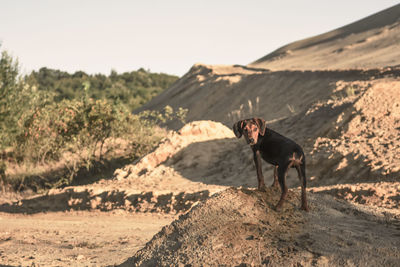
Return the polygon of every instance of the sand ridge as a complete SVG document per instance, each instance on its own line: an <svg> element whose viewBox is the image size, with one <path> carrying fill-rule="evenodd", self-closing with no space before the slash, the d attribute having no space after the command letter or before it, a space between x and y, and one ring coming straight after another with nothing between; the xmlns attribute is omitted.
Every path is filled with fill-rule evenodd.
<svg viewBox="0 0 400 267"><path fill-rule="evenodd" d="M381 67L398 66L400 59L400 4L397 5L340 28L325 33L288 44L261 58L249 64L250 67L270 69L273 70L304 70L349 69L360 69Z"/></svg>

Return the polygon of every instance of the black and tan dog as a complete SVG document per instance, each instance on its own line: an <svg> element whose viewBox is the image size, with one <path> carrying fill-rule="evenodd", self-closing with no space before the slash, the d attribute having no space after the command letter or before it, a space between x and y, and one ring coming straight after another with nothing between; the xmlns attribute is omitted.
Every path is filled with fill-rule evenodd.
<svg viewBox="0 0 400 267"><path fill-rule="evenodd" d="M233 130L237 138L239 138L243 135L253 151L254 160L256 168L258 181L258 189L265 192L265 185L261 165L261 157L267 162L275 166L274 173L274 181L272 186L277 186L278 181L282 191L281 198L276 206L276 210L280 210L286 198L288 190L286 184L286 179L287 173L290 168L296 168L301 184L301 209L308 211L308 208L306 196L306 190L305 157L302 148L292 140L279 134L271 129L267 129L265 121L260 118L253 118L239 121L233 125Z"/></svg>

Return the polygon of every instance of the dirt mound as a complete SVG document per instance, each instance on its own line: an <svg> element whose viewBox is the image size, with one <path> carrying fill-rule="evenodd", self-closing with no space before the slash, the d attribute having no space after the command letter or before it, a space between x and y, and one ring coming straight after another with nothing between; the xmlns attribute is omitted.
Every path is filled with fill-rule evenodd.
<svg viewBox="0 0 400 267"><path fill-rule="evenodd" d="M265 68L273 70L309 70L363 68L373 68L380 67L395 66L400 64L400 4L348 25L340 28L320 35L295 42L282 47L250 64L251 67Z"/></svg>
<svg viewBox="0 0 400 267"><path fill-rule="evenodd" d="M167 138L161 142L161 144L151 153L145 156L137 162L133 164L125 166L123 169L119 169L115 171L114 176L118 180L127 178L131 178L145 174L148 171L153 169L173 156L179 151L191 144L195 143L234 137L233 131L218 122L206 121L196 121L187 124L177 132L171 132ZM199 161L208 159L207 153L204 153L201 158L196 159Z"/></svg>
<svg viewBox="0 0 400 267"><path fill-rule="evenodd" d="M165 227L141 250L120 266L179 266L225 265L234 266L242 265L295 266L314 265L318 266L341 265L346 266L359 265L395 265L400 258L398 231L399 226L394 219L386 219L386 225L381 224L381 217L345 203L340 203L326 196L311 195L311 213L305 213L298 210L299 200L298 191L290 193L282 212L275 212L272 208L279 198L280 191L269 187L266 193L245 189L231 188L217 194L195 207L170 225ZM355 224L358 228L354 229Z"/></svg>
<svg viewBox="0 0 400 267"><path fill-rule="evenodd" d="M366 84L354 83L347 84L343 87L338 86L337 93L346 90L353 90L346 97L321 103L318 107L309 110L306 116L315 117L312 113L322 113L318 111L328 107L332 110L336 109L340 111L328 121L319 124L321 127L318 135L314 135L316 139L310 152L312 174L318 181L319 185L326 184L347 183L367 181L397 181L400 176L400 85L399 79L377 79ZM319 120L324 120L327 116L319 115Z"/></svg>
<svg viewBox="0 0 400 267"><path fill-rule="evenodd" d="M241 263L260 264L265 260L265 246L273 240L277 240L279 236L286 238L298 234L300 226L304 224L303 214L295 208L299 201L292 192L289 196L289 203L284 206L284 211L278 215L272 208L273 203L279 201L279 192L270 190L264 195L256 191L241 189L231 188L221 193L219 193L197 206L190 212L182 216L170 225L164 228L147 244L145 248L137 253L135 257L126 262L126 266L138 265L147 266L169 266L181 264L198 266L203 265L233 265ZM277 248L272 245L271 250Z"/></svg>

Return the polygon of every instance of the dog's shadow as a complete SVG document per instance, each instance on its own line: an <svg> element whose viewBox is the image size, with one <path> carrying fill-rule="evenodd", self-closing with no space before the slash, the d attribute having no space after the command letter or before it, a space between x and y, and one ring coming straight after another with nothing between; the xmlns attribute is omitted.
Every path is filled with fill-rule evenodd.
<svg viewBox="0 0 400 267"><path fill-rule="evenodd" d="M226 138L208 141L192 143L178 152L174 156L163 163L191 181L217 185L255 187L257 186L257 179L252 150L244 141L236 138ZM273 166L263 161L262 164L265 181L267 185L272 184L273 180ZM297 178L297 174L294 170L289 172L288 177L288 186L300 186Z"/></svg>

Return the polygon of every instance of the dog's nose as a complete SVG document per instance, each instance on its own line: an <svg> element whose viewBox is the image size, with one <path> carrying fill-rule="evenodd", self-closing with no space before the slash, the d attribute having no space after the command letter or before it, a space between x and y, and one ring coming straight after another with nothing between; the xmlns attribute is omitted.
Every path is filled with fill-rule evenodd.
<svg viewBox="0 0 400 267"><path fill-rule="evenodd" d="M249 140L252 144L254 141L254 139L253 138L249 138Z"/></svg>

